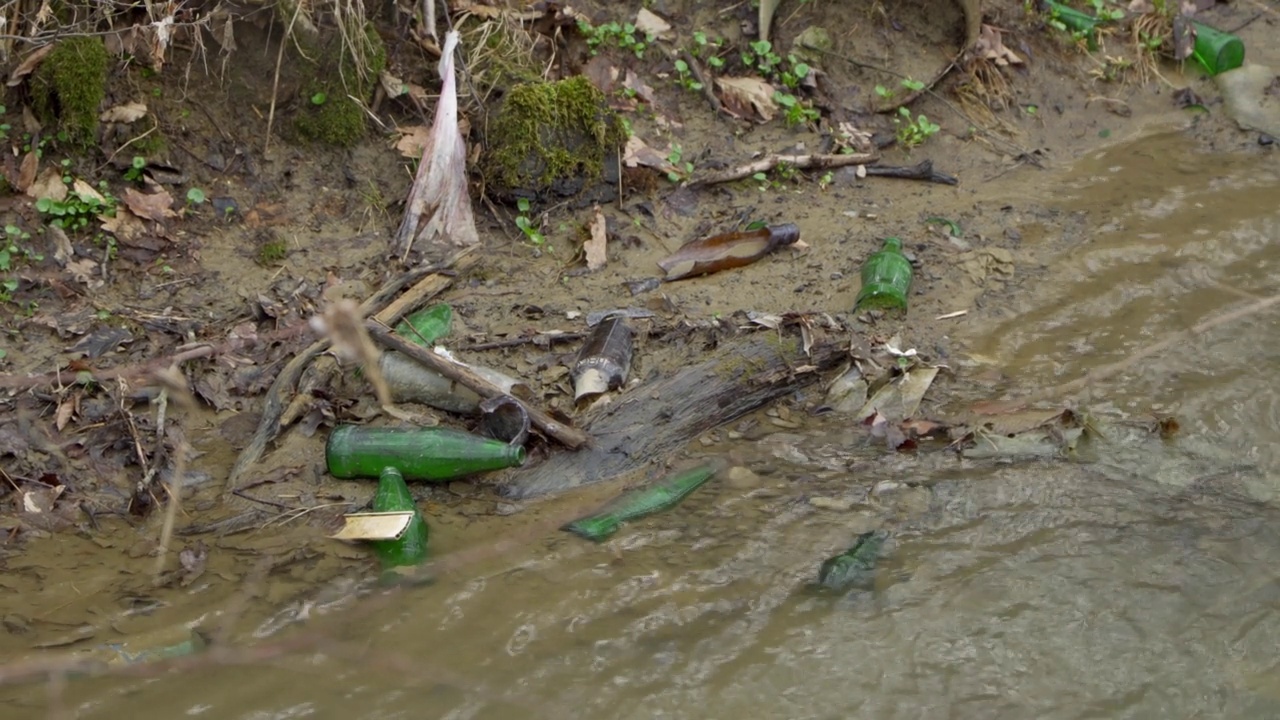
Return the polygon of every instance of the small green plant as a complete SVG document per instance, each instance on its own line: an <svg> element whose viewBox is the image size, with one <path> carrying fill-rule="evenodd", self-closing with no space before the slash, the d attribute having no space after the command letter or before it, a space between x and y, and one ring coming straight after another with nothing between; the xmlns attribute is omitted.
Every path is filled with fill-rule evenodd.
<svg viewBox="0 0 1280 720"><path fill-rule="evenodd" d="M798 88L800 84L809 74L811 70L809 65L796 59L794 55L789 55L788 58L789 67L780 70L779 75L779 79L783 85L789 89L794 90Z"/></svg>
<svg viewBox="0 0 1280 720"><path fill-rule="evenodd" d="M1089 0L1089 4L1093 7L1094 15L1101 21L1121 21L1124 17L1124 11L1118 8L1114 7L1108 5L1105 0Z"/></svg>
<svg viewBox="0 0 1280 720"><path fill-rule="evenodd" d="M13 127L9 123L5 122L0 124L0 140L5 140L9 139L9 134ZM3 116L7 111L7 107L0 103L0 116Z"/></svg>
<svg viewBox="0 0 1280 720"><path fill-rule="evenodd" d="M191 187L186 194L186 200L189 205L202 205L206 200L206 195L202 188L196 187Z"/></svg>
<svg viewBox="0 0 1280 720"><path fill-rule="evenodd" d="M905 107L900 107L898 116L893 119L897 126L896 137L899 144L906 149L911 149L921 144L940 130L940 126L928 120L926 116L921 114L913 118L910 110Z"/></svg>
<svg viewBox="0 0 1280 720"><path fill-rule="evenodd" d="M784 60L773 51L773 47L770 41L764 40L759 40L750 43L749 50L740 54L744 66L756 68L763 76L770 77Z"/></svg>
<svg viewBox="0 0 1280 720"><path fill-rule="evenodd" d="M651 34L646 33L641 36L637 35L638 30L634 24L612 22L597 26L593 26L585 20L580 19L577 26L580 32L586 39L588 47L592 56L597 55L602 48L612 45L626 51L632 52L638 59L642 59L647 48L655 39Z"/></svg>
<svg viewBox="0 0 1280 720"><path fill-rule="evenodd" d="M876 95L885 100L890 99L895 94L894 90L890 89L883 85L876 85L874 89Z"/></svg>
<svg viewBox="0 0 1280 720"><path fill-rule="evenodd" d="M327 94L323 92L317 92L310 96L310 102L316 106L321 106L325 104L327 100Z"/></svg>
<svg viewBox="0 0 1280 720"><path fill-rule="evenodd" d="M701 91L704 85L693 77L689 66L685 60L677 59L674 64L676 75L676 82L682 87L688 90L695 91Z"/></svg>
<svg viewBox="0 0 1280 720"><path fill-rule="evenodd" d="M834 180L834 175L833 171L829 170L820 176L817 181L820 190L825 190L833 184Z"/></svg>
<svg viewBox="0 0 1280 720"><path fill-rule="evenodd" d="M141 182L143 178L143 174L147 163L146 158L142 156L134 156L129 167L124 174L124 180L131 182Z"/></svg>
<svg viewBox="0 0 1280 720"><path fill-rule="evenodd" d="M269 266L276 265L285 259L288 253L288 246L286 241L278 239L273 239L262 243L259 247L257 258L257 262L263 266Z"/></svg>
<svg viewBox="0 0 1280 720"><path fill-rule="evenodd" d="M683 159L683 152L681 146L677 145L673 145L668 155L667 159L673 169L669 170L667 174L669 181L676 183L683 181L692 175L694 168L693 163Z"/></svg>
<svg viewBox="0 0 1280 720"><path fill-rule="evenodd" d="M703 31L696 31L692 34L694 45L689 51L695 58L704 59L711 68L718 70L724 67L725 61L718 55L725 42L720 38L712 39Z"/></svg>
<svg viewBox="0 0 1280 720"><path fill-rule="evenodd" d="M540 225L535 225L529 216L530 208L530 203L528 199L522 198L517 200L517 206L519 214L516 218L516 225L524 234L530 243L536 246L541 246L545 244L546 240L540 229Z"/></svg>
<svg viewBox="0 0 1280 720"><path fill-rule="evenodd" d="M791 94L776 90L773 96L774 102L783 109L783 116L787 126L796 126L817 121L821 116L820 112L812 107L807 101L801 100Z"/></svg>
<svg viewBox="0 0 1280 720"><path fill-rule="evenodd" d="M908 77L901 80L900 82L901 86L912 92L917 92L923 90L925 87L925 83Z"/></svg>
<svg viewBox="0 0 1280 720"><path fill-rule="evenodd" d="M4 237L0 244L0 273L6 273L5 277L0 280L0 303L6 303L12 300L12 294L19 286L19 279L6 275L13 270L22 262L38 262L43 260L43 256L33 251L29 245L25 244L31 238L30 234L13 225L5 225L4 230Z"/></svg>

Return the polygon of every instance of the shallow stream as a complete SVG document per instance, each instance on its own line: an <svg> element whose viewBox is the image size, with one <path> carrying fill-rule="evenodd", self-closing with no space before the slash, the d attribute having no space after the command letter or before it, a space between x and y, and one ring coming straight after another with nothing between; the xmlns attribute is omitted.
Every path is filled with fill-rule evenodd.
<svg viewBox="0 0 1280 720"><path fill-rule="evenodd" d="M272 661L152 678L106 678L73 682L62 691L61 706L82 718L493 718L526 717L665 718L1271 718L1280 716L1280 584L1274 559L1280 552L1280 410L1273 375L1280 366L1280 312L1264 310L1209 329L1092 386L1078 406L1109 416L1173 413L1182 426L1175 439L1112 443L1095 463L962 461L942 452L890 455L840 417L805 418L802 427L698 450L728 453L759 476L716 481L674 510L630 525L603 546L549 530L481 564L381 602L376 611L319 613L309 626L280 633L321 632L328 640ZM948 359L960 372L948 389L974 400L1057 385L1273 292L1280 280L1280 176L1272 159L1195 152L1180 133L1159 133L1086 155L1053 186L1055 220L1021 228L1028 255L1041 243L1071 248L1004 296L1002 319L956 319ZM820 562L872 527L892 534L873 591L834 597L809 590ZM49 704L44 687L6 691L16 717L42 717ZM963 378L998 372L999 382L967 389ZM1061 243L1067 227L1089 227L1087 236ZM1022 188L1046 198L1050 188Z"/></svg>

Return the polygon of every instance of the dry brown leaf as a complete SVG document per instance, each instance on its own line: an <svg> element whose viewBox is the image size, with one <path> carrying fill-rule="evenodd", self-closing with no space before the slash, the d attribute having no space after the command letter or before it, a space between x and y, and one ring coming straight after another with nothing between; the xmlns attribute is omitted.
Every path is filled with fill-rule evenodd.
<svg viewBox="0 0 1280 720"><path fill-rule="evenodd" d="M649 104L653 105L655 92L653 88L645 83L636 73L628 69L626 73L625 80L623 84L625 88L634 92L636 97Z"/></svg>
<svg viewBox="0 0 1280 720"><path fill-rule="evenodd" d="M100 120L104 122L125 123L131 123L147 115L148 109L145 103L134 101L109 108L101 114Z"/></svg>
<svg viewBox="0 0 1280 720"><path fill-rule="evenodd" d="M379 77L380 82L388 97L393 98L407 95L416 100L423 101L427 99L427 93L424 88L415 84L406 82L384 70Z"/></svg>
<svg viewBox="0 0 1280 720"><path fill-rule="evenodd" d="M395 148L402 156L415 159L421 158L425 148L430 140L430 129L424 125L413 126L413 127L396 129L402 135L394 144Z"/></svg>
<svg viewBox="0 0 1280 720"><path fill-rule="evenodd" d="M642 7L638 12L636 17L635 26L638 31L652 36L658 39L670 39L671 35L671 25L665 20L656 14L646 8Z"/></svg>
<svg viewBox="0 0 1280 720"><path fill-rule="evenodd" d="M32 73L40 63L55 47L56 43L50 43L39 48L26 57L10 75L7 85L10 87L14 87L20 84L24 78Z"/></svg>
<svg viewBox="0 0 1280 720"><path fill-rule="evenodd" d="M106 205L106 200L103 195L82 179L77 178L74 182L72 188L72 192L84 202L89 203L95 202L102 205Z"/></svg>
<svg viewBox="0 0 1280 720"><path fill-rule="evenodd" d="M1003 45L1001 31L993 26L985 24L981 26L978 39L973 46L974 56L994 61L999 66L1023 64L1023 60L1016 54Z"/></svg>
<svg viewBox="0 0 1280 720"><path fill-rule="evenodd" d="M24 193L29 189L36 178L39 162L38 156L34 150L29 152L24 156L20 166L17 187L19 191Z"/></svg>
<svg viewBox="0 0 1280 720"><path fill-rule="evenodd" d="M127 244L140 238L146 231L145 227L140 218L125 208L117 207L115 217L99 216L102 230L110 233L123 243Z"/></svg>
<svg viewBox="0 0 1280 720"><path fill-rule="evenodd" d="M55 415L55 427L58 431L62 431L69 422L74 412L76 403L73 399L69 398L62 401L58 406Z"/></svg>
<svg viewBox="0 0 1280 720"><path fill-rule="evenodd" d="M594 206L593 218L590 224L590 237L583 245L588 270L593 272L602 268L607 264L607 224L599 206Z"/></svg>
<svg viewBox="0 0 1280 720"><path fill-rule="evenodd" d="M132 188L126 188L124 195L125 202L129 209L139 217L161 222L165 219L174 217L178 214L172 209L173 197L165 190L149 194L144 194Z"/></svg>
<svg viewBox="0 0 1280 720"><path fill-rule="evenodd" d="M94 261L87 258L83 258L68 263L66 268L76 282L83 284L89 289L95 289L102 286L104 282L101 278L98 272L98 264Z"/></svg>
<svg viewBox="0 0 1280 720"><path fill-rule="evenodd" d="M74 251L71 245L69 238L66 233L62 228L55 225L49 225L45 227L53 242L55 250L54 255L55 260L61 265L65 266L71 259L74 255Z"/></svg>
<svg viewBox="0 0 1280 720"><path fill-rule="evenodd" d="M664 172L680 172L669 160L667 155L652 148L636 135L628 137L624 150L623 163L628 167L635 167L640 166L647 167Z"/></svg>
<svg viewBox="0 0 1280 720"><path fill-rule="evenodd" d="M50 166L46 168L27 189L26 194L34 199L48 198L57 202L65 200L67 193L67 187L58 168Z"/></svg>
<svg viewBox="0 0 1280 720"><path fill-rule="evenodd" d="M759 77L750 76L717 78L716 83L721 92L721 98L726 110L740 118L759 117L761 122L768 122L774 117L777 107L773 99L774 89L769 83Z"/></svg>

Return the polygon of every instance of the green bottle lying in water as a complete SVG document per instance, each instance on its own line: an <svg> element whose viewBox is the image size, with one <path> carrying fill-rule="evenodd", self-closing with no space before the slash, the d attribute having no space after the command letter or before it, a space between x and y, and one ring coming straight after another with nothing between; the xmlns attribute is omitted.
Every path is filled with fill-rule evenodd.
<svg viewBox="0 0 1280 720"><path fill-rule="evenodd" d="M385 467L380 475L379 484L372 505L373 512L397 512L412 511L414 515L404 533L396 539L374 541L372 544L385 569L421 564L426 559L429 531L421 513L418 509L401 472L396 467Z"/></svg>
<svg viewBox="0 0 1280 720"><path fill-rule="evenodd" d="M873 309L907 309L909 292L912 281L912 270L911 263L903 253L900 239L891 237L886 239L881 250L869 256L862 266L861 273L862 285L855 304L855 311Z"/></svg>
<svg viewBox="0 0 1280 720"><path fill-rule="evenodd" d="M854 545L844 552L824 561L819 572L818 585L838 592L858 586L870 587L873 577L874 568L888 535L882 531L873 531L859 535Z"/></svg>
<svg viewBox="0 0 1280 720"><path fill-rule="evenodd" d="M707 481L724 465L720 462L712 461L692 469L674 474L651 486L626 493L593 514L568 523L563 529L593 541L604 540L619 530L623 522L645 516L674 506Z"/></svg>
<svg viewBox="0 0 1280 720"><path fill-rule="evenodd" d="M393 467L399 470L405 479L435 481L448 480L486 471L523 465L526 456L524 448L459 431L441 428L383 427L345 425L335 428L330 435L325 449L328 471L336 478L379 477L385 467Z"/></svg>

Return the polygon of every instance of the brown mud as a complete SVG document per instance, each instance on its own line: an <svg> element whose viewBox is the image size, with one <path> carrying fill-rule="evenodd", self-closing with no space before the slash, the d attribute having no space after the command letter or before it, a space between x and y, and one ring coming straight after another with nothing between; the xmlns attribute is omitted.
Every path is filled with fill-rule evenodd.
<svg viewBox="0 0 1280 720"><path fill-rule="evenodd" d="M327 301L366 298L398 271L387 252L412 175L410 165L380 131L351 149L335 150L276 137L263 152L274 81L267 68L280 39L264 30L247 31L213 76L188 57L151 76L129 69L112 77L112 99L146 98L168 142L147 160L179 168L186 178L173 195L195 186L238 209L220 214L208 202L167 223L167 237L115 250L88 245L81 254L101 260L94 277L73 277L53 263L53 246L16 273L22 281L4 307L3 369L12 394L1 400L0 572L0 659L33 658L50 648L77 647L198 621L213 627L234 618L233 642L247 641L268 619L336 577L372 573L371 555L324 538L338 516L369 502L371 483L333 480L323 473L323 437L336 420L368 420L378 413L367 387L346 368L317 385L299 419L245 477L234 504L222 501L221 483L257 426L263 393L288 358L313 340L306 323ZM600 206L610 225L607 266L588 274L577 254L593 211L564 205L534 208L547 245L530 245L515 225L516 209L476 202L484 258L440 296L456 314L451 346L465 359L524 378L547 406L573 416L569 369L577 343L556 342L552 332L583 333L588 312L636 306L653 314L638 321L633 378L656 379L695 363L727 335L774 332L752 326L746 312L824 315L864 340L894 337L944 363L951 355L949 332L967 317L1002 317L1005 294L1053 271L1042 260L1088 238L1091 218L1050 209L1054 173L1088 152L1162 129L1221 151L1266 152L1218 111L1211 81L1164 63L1159 78L1141 78L1081 50L1010 1L985 3L985 22L1006 29L1004 42L1027 64L988 70L981 84L960 68L910 105L942 128L915 149L883 146L880 164L909 166L928 158L958 186L863 176L851 168L687 189L661 175L627 175L620 200ZM895 86L900 79L868 68L875 65L911 78L932 78L958 50L965 20L957 4L922 2L798 2L774 19L774 42L785 47L808 26L825 27L833 37L830 53L810 61L823 72L814 98L830 125L848 121L879 140L894 136L892 115L877 114L876 84ZM654 87L654 101L627 114L634 132L655 148L677 147L695 175L751 161L760 154L829 152L831 137L808 126L746 122L715 115L703 94L676 85L671 62L657 51L640 60L617 51L607 56ZM449 572L480 573L500 549L490 539L529 542L618 488L596 487L546 503L512 504L489 478L420 489L435 557L464 557ZM749 266L632 295L627 283L661 275L656 262L687 241L754 221L798 224L807 249L781 251ZM887 236L902 236L917 268L908 319L853 314L860 263ZM181 365L197 402L168 402L163 432L146 376L77 386L76 372L133 366L182 353L198 342L220 350ZM656 2L652 9L675 20L680 44L690 27L744 46L756 12L743 3L724 10L698 3ZM241 532L181 535L156 567L173 451L191 446L177 528L217 526L254 507L267 513ZM396 71L434 88L433 57L401 47L391 55ZM280 83L280 120L301 102L306 70L286 62ZM7 222L33 230L41 220L22 198L6 198ZM1175 90L1185 85L1209 99L1210 114L1190 115L1175 104ZM779 400L785 416L802 416L822 399L813 391ZM639 3L588 9L595 22L631 20ZM1237 27L1252 16L1243 6L1227 6L1213 16L1219 26ZM1265 18L1241 31L1247 45L1265 42L1275 18ZM387 103L383 122L421 124L414 110ZM924 222L937 216L958 222L965 234L951 239ZM563 72L579 70L588 57L577 42ZM533 449L534 463L564 450L545 443ZM75 168L93 183L96 157ZM63 372L55 383L27 383L56 370ZM469 351L527 336L531 342Z"/></svg>

